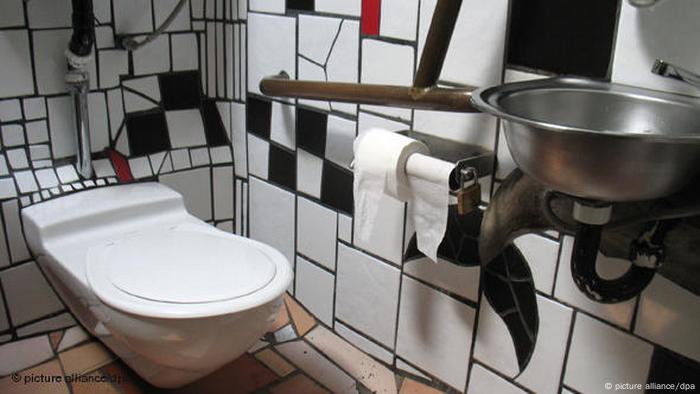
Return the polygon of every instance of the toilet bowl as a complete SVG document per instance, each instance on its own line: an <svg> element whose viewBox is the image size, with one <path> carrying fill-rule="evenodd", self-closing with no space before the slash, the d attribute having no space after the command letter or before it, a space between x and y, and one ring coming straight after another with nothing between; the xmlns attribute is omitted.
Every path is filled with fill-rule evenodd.
<svg viewBox="0 0 700 394"><path fill-rule="evenodd" d="M57 292L85 328L98 338L142 377L156 386L168 388L179 387L206 375L241 355L257 341L274 319L292 279L292 273L288 260L279 252L265 244L218 230L188 213L180 194L158 183L141 183L88 190L27 207L22 212L26 239L32 252Z"/></svg>

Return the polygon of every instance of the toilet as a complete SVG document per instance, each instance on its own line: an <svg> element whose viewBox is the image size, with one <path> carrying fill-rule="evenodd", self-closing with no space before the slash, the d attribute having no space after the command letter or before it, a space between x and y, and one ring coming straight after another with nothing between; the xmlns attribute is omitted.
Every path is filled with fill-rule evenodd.
<svg viewBox="0 0 700 394"><path fill-rule="evenodd" d="M189 214L181 195L160 183L140 183L92 189L30 206L22 210L25 235L30 248L54 288L83 326L99 339L144 379L158 387L175 388L199 379L243 354L264 334L276 315L293 275L289 262L282 254L268 245L219 230Z"/></svg>

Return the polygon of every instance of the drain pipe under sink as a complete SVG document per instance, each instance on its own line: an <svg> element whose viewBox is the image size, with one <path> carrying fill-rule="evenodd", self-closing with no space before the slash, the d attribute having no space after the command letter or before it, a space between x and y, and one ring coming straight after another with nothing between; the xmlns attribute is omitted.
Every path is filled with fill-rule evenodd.
<svg viewBox="0 0 700 394"><path fill-rule="evenodd" d="M92 178L91 149L88 105L89 79L89 73L86 68L88 64L92 59L94 40L94 17L92 0L72 0L73 12L72 16L73 32L70 43L64 53L68 63L68 70L65 80L68 85L74 104L77 133L77 159L76 166L78 171L83 178Z"/></svg>

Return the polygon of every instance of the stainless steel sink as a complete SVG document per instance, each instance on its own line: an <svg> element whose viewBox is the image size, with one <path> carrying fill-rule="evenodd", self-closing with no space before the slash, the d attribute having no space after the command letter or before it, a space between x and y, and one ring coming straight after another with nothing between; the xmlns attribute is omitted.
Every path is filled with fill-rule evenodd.
<svg viewBox="0 0 700 394"><path fill-rule="evenodd" d="M523 171L538 181L556 190L580 197L615 202L649 200L666 196L678 191L700 171L700 100L683 96L603 82L571 78L554 78L508 84L477 90L472 93L472 102L479 110L502 118L508 146L514 160Z"/></svg>

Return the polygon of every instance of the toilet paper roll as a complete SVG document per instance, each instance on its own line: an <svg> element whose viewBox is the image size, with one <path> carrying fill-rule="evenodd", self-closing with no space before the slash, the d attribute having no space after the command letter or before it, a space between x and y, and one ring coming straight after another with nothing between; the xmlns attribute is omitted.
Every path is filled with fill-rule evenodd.
<svg viewBox="0 0 700 394"><path fill-rule="evenodd" d="M416 228L419 250L436 262L437 256L437 249L442 240L446 226L449 197L449 176L455 165L426 155L430 152L425 144L402 135L379 129L371 129L356 139L354 147L355 154L354 167L354 204L355 236L366 243L372 235L379 202L384 194L409 203L409 211Z"/></svg>

